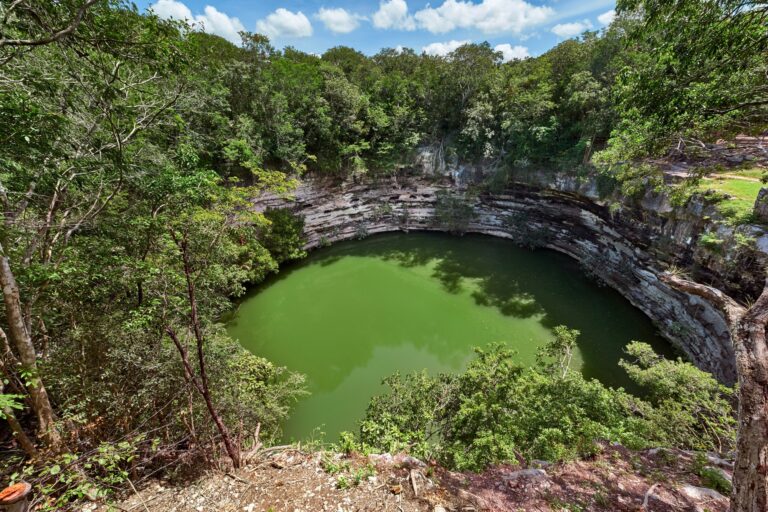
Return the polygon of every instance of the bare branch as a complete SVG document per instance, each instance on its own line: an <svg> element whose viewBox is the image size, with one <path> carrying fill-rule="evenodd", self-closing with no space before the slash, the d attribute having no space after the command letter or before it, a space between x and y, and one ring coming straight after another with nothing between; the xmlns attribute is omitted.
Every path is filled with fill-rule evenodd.
<svg viewBox="0 0 768 512"><path fill-rule="evenodd" d="M734 326L743 318L747 311L747 309L723 292L713 287L690 281L669 273L663 273L660 277L661 281L680 291L703 298L707 300L724 314L729 325Z"/></svg>
<svg viewBox="0 0 768 512"><path fill-rule="evenodd" d="M7 46L37 46L49 44L59 40L73 33L77 28L81 22L87 10L101 0L87 0L78 10L73 18L67 26L45 37L38 39L8 39L4 38L0 39L0 48Z"/></svg>

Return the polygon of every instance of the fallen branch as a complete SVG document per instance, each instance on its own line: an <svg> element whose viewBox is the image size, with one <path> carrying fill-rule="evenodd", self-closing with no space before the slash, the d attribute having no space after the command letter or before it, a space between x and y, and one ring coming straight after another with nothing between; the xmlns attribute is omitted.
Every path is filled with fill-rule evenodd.
<svg viewBox="0 0 768 512"><path fill-rule="evenodd" d="M731 327L739 323L745 314L747 309L723 292L713 287L687 280L671 273L665 272L659 276L660 280L675 289L707 300L724 314L728 323Z"/></svg>
<svg viewBox="0 0 768 512"><path fill-rule="evenodd" d="M413 489L414 495L414 496L418 497L419 495L419 489L418 485L416 481L416 477L418 476L417 471L413 469L411 469L409 473L409 478Z"/></svg>
<svg viewBox="0 0 768 512"><path fill-rule="evenodd" d="M652 495L654 491L659 485L658 483L654 483L646 492L640 509L644 511L649 509L647 509L650 496Z"/></svg>
<svg viewBox="0 0 768 512"><path fill-rule="evenodd" d="M141 503L141 504L145 510L145 512L150 512L148 508L146 503L141 496L132 482L131 479L127 479L128 482L131 488Z"/></svg>

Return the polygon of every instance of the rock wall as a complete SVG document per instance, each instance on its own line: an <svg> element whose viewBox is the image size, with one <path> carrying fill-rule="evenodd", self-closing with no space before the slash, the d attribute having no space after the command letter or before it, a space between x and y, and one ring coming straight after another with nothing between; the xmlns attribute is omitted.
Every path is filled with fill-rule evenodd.
<svg viewBox="0 0 768 512"><path fill-rule="evenodd" d="M598 201L594 183L568 178L542 185L530 180L525 184L516 184L497 194L483 194L471 199L476 215L466 227L465 231L512 239L527 245L537 245L562 252L578 260L586 271L613 287L651 318L662 334L684 353L699 367L714 374L725 383L733 383L736 379L729 329L721 313L705 300L672 289L659 279L662 263L673 263L686 258L701 228L701 211L681 212L673 219L666 215L664 205L648 204L618 212ZM435 219L435 206L441 191L457 191L453 181L401 177L377 183L333 183L314 180L302 183L290 199L264 195L255 201L256 208L289 207L304 218L308 249L381 232L417 230L445 230Z"/></svg>

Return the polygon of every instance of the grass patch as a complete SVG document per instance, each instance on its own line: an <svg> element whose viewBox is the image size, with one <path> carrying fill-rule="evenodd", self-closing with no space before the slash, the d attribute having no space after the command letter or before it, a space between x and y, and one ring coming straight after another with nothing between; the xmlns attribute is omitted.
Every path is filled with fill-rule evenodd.
<svg viewBox="0 0 768 512"><path fill-rule="evenodd" d="M759 192L763 185L761 182L742 180L734 178L720 179L708 179L702 179L699 187L701 191L713 191L724 196L717 207L721 214L727 218L737 223L745 223L750 221L752 217L755 201ZM739 173L752 172L753 170L739 171Z"/></svg>
<svg viewBox="0 0 768 512"><path fill-rule="evenodd" d="M742 176L750 179L761 180L765 173L766 173L766 169L758 167L749 167L745 168L737 169L729 168L723 168L715 172L715 175L720 174L724 174L736 176Z"/></svg>

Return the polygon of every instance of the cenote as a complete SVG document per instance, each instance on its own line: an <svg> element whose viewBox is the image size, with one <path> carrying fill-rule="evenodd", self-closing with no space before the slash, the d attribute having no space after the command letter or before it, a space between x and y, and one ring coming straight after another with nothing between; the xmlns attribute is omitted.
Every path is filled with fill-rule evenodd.
<svg viewBox="0 0 768 512"><path fill-rule="evenodd" d="M552 250L523 250L507 240L479 235L453 236L437 233L383 234L358 241L343 242L314 252L303 261L284 267L279 274L251 290L239 306L229 325L229 333L250 351L306 375L311 395L301 400L284 429L286 439L305 439L319 427L332 441L341 430L353 430L364 413L369 398L382 390L381 379L393 373L426 369L430 372L460 372L473 356L473 348L501 341L516 351L521 364L532 364L539 347L551 337L551 328L563 324L582 332L572 366L608 385L628 387L629 381L618 364L624 346L634 339L650 343L659 353L671 355L671 346L658 335L650 320L613 289L599 286L582 272L577 262Z"/></svg>

